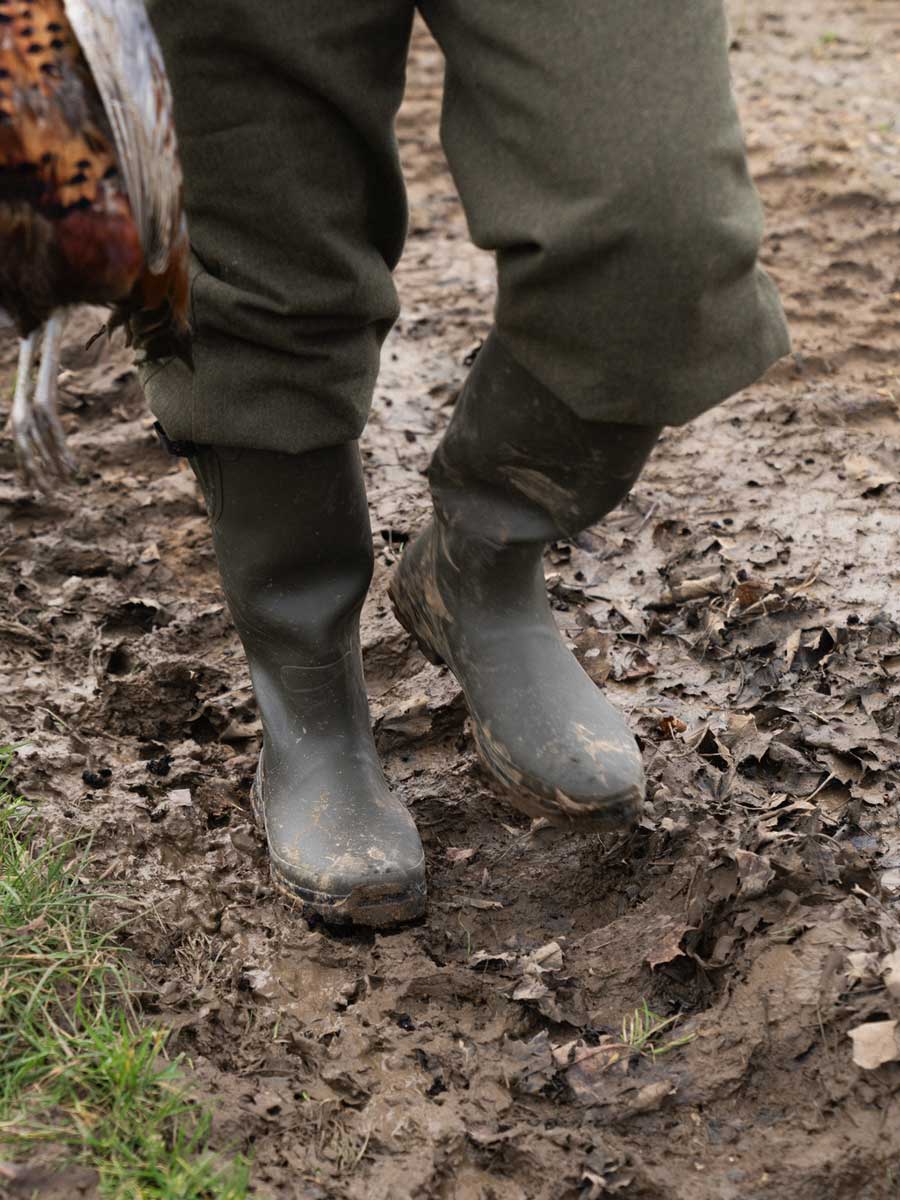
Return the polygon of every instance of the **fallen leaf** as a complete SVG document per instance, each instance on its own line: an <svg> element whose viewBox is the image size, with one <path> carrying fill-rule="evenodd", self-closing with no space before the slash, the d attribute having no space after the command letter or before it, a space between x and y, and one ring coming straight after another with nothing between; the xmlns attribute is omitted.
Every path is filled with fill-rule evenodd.
<svg viewBox="0 0 900 1200"><path fill-rule="evenodd" d="M536 1001L552 995L551 991L538 976L527 976L517 986L512 994L512 999L523 1001Z"/></svg>
<svg viewBox="0 0 900 1200"><path fill-rule="evenodd" d="M799 650L801 645L802 633L802 629L797 629L790 634L785 643L782 652L784 659L786 671L790 669Z"/></svg>
<svg viewBox="0 0 900 1200"><path fill-rule="evenodd" d="M562 948L556 940L541 947L530 954L525 961L527 971L529 964L541 971L559 971L563 965Z"/></svg>
<svg viewBox="0 0 900 1200"><path fill-rule="evenodd" d="M476 848L470 848L448 847L445 853L448 860L452 863L458 863L470 861L477 853Z"/></svg>
<svg viewBox="0 0 900 1200"><path fill-rule="evenodd" d="M843 464L844 470L849 477L862 485L862 495L865 496L881 490L888 485L897 482L897 476L887 470L874 459L867 455L859 453L847 455Z"/></svg>
<svg viewBox="0 0 900 1200"><path fill-rule="evenodd" d="M739 608L743 610L751 607L759 602L766 596L770 589L766 582L749 579L736 586L735 593Z"/></svg>
<svg viewBox="0 0 900 1200"><path fill-rule="evenodd" d="M517 961L517 956L510 952L477 951L469 958L468 965L473 968L480 966L489 967L496 969L510 965Z"/></svg>
<svg viewBox="0 0 900 1200"><path fill-rule="evenodd" d="M863 1069L873 1070L887 1063L900 1060L900 1043L897 1036L898 1020L868 1022L849 1031L849 1036L853 1042L853 1061Z"/></svg>
<svg viewBox="0 0 900 1200"><path fill-rule="evenodd" d="M673 584L661 594L659 603L664 606L678 604L697 599L721 594L722 584L720 573L695 579L686 579L677 584Z"/></svg>
<svg viewBox="0 0 900 1200"><path fill-rule="evenodd" d="M659 966L670 962L684 954L681 944L685 935L692 926L678 922L673 922L661 932L659 937L655 939L653 945L645 951L644 960L651 970Z"/></svg>
<svg viewBox="0 0 900 1200"><path fill-rule="evenodd" d="M552 1056L548 1033L543 1031L526 1043L515 1039L507 1039L504 1044L507 1060L511 1068L510 1073L517 1091L532 1095L537 1095L554 1080L556 1069Z"/></svg>
<svg viewBox="0 0 900 1200"><path fill-rule="evenodd" d="M631 1105L632 1111L641 1112L648 1112L659 1108L665 1100L675 1092L675 1085L670 1081L664 1080L648 1084L641 1088Z"/></svg>
<svg viewBox="0 0 900 1200"><path fill-rule="evenodd" d="M272 972L269 968L250 968L243 971L243 978L253 992L265 999L272 1000L279 992L279 985Z"/></svg>
<svg viewBox="0 0 900 1200"><path fill-rule="evenodd" d="M767 858L746 850L734 850L734 858L738 869L739 881L739 893L746 898L753 898L764 894L769 884L775 878L775 872Z"/></svg>
<svg viewBox="0 0 900 1200"><path fill-rule="evenodd" d="M855 951L847 954L847 976L849 980L856 982L867 981L878 976L879 970L878 955L871 951ZM889 961L885 959L885 964Z"/></svg>
<svg viewBox="0 0 900 1200"><path fill-rule="evenodd" d="M675 739L674 738L676 734L685 732L688 727L685 722L673 716L663 716L659 722L659 728L664 737Z"/></svg>
<svg viewBox="0 0 900 1200"><path fill-rule="evenodd" d="M887 990L894 998L900 1000L900 948L885 957L881 964L881 970Z"/></svg>
<svg viewBox="0 0 900 1200"><path fill-rule="evenodd" d="M625 1091L630 1092L632 1100L636 1092L636 1086L630 1076L631 1050L613 1039L604 1037L597 1046L589 1046L580 1039L571 1055L572 1063L565 1072L565 1079L577 1103L588 1104L604 1104L621 1101Z"/></svg>
<svg viewBox="0 0 900 1200"><path fill-rule="evenodd" d="M623 1173L628 1164L628 1156L622 1151L612 1152L593 1135L591 1140L593 1145L582 1169L582 1182L579 1194L583 1200L599 1200L603 1197L620 1193L625 1194L630 1192L634 1179L632 1171Z"/></svg>
<svg viewBox="0 0 900 1200"><path fill-rule="evenodd" d="M575 652L586 672L595 683L604 684L610 673L611 667L608 656L611 641L610 637L592 626L581 631L574 641Z"/></svg>
<svg viewBox="0 0 900 1200"><path fill-rule="evenodd" d="M609 660L613 679L618 682L624 682L633 681L652 676L656 673L656 666L643 651L636 647L630 646L626 649L614 648L610 651Z"/></svg>

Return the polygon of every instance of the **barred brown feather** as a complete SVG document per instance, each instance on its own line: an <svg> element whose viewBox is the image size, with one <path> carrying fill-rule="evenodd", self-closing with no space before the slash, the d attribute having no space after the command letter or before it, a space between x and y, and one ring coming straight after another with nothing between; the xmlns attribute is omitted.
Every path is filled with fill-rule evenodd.
<svg viewBox="0 0 900 1200"><path fill-rule="evenodd" d="M0 0L0 306L13 315L23 335L34 329L57 307L82 302L107 303L119 308L113 324L124 323L140 309L166 310L178 330L186 332L188 245L181 205L181 184L169 90L159 48L139 0Z"/></svg>

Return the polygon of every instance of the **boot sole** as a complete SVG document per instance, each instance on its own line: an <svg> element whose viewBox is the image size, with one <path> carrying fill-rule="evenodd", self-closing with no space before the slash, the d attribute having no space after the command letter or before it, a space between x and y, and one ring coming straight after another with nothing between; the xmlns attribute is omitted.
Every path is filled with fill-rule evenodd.
<svg viewBox="0 0 900 1200"><path fill-rule="evenodd" d="M398 891L395 885L374 885L358 888L344 896L337 896L302 887L282 872L269 854L269 869L273 886L281 893L292 900L301 904L304 915L315 915L328 925L344 926L355 925L383 928L416 920L424 916L426 905L426 887L424 882L412 890ZM268 843L264 806L257 777L253 781L250 794L252 812L258 828Z"/></svg>
<svg viewBox="0 0 900 1200"><path fill-rule="evenodd" d="M604 799L601 807L589 809L558 794L550 798L531 788L513 774L509 765L490 751L484 741L480 728L473 720L472 725L474 742L482 765L491 777L498 782L514 807L533 818L545 819L554 826L584 835L614 832L626 832L636 824L643 810L643 796L632 791Z"/></svg>
<svg viewBox="0 0 900 1200"><path fill-rule="evenodd" d="M531 817L545 819L553 825L576 833L589 834L626 831L636 824L643 810L643 795L634 791L604 799L602 807L573 812L578 807L576 803L557 794L549 795L533 789L521 778L517 778L510 765L497 756L485 742L479 724L472 718L473 737L480 761L490 777L501 786L511 804L520 811ZM393 580L387 589L395 619L413 639L424 657L435 666L449 665L421 631L422 622L418 620L414 605L403 602Z"/></svg>

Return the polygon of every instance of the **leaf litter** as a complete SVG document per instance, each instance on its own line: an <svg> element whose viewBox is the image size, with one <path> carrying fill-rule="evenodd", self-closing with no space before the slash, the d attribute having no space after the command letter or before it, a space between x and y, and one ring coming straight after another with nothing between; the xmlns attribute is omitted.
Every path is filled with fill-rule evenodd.
<svg viewBox="0 0 900 1200"><path fill-rule="evenodd" d="M98 342L86 353L81 323L68 331L63 392L80 479L46 500L22 489L8 440L0 442L0 571L6 603L0 618L0 706L4 738L21 744L15 780L49 839L89 829L108 900L97 914L131 950L147 1020L173 1028L172 1047L191 1059L195 1091L215 1103L215 1142L253 1155L255 1193L262 1197L553 1200L622 1195L644 1200L894 1197L900 1149L900 921L900 732L898 416L900 162L892 101L900 23L897 0L854 6L800 0L780 14L758 0L732 2L733 62L751 158L768 213L767 263L782 286L796 351L756 386L684 430L669 430L630 499L606 522L546 555L552 602L560 627L589 673L629 715L643 747L651 797L642 824L631 836L573 840L528 827L480 773L454 678L424 661L390 616L385 590L390 569L428 509L423 472L492 310L492 263L471 247L436 140L441 68L438 51L418 29L399 134L410 190L413 233L398 275L405 312L388 344L365 449L378 563L362 632L377 741L393 785L415 813L429 856L431 903L425 923L394 933L331 933L307 923L270 885L247 799L260 734L247 673L219 593L202 504L189 471L159 450L122 347ZM665 1054L636 1050L626 1021L657 1030ZM0 345L0 372L10 381L16 347Z"/></svg>

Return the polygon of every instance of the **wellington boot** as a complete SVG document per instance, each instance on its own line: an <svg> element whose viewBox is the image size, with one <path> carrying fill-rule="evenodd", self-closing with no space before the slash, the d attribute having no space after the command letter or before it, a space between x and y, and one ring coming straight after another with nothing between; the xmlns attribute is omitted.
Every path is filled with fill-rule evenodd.
<svg viewBox="0 0 900 1200"><path fill-rule="evenodd" d="M299 455L208 447L198 448L191 461L206 497L225 595L246 653L263 726L264 744L253 792L254 811L267 837L275 884L329 921L381 926L417 917L425 910L424 850L407 808L390 792L377 756L371 729L359 641L359 614L372 574L373 552L358 446L352 443Z"/></svg>
<svg viewBox="0 0 900 1200"><path fill-rule="evenodd" d="M478 749L487 768L507 788L512 802L527 813L585 831L628 827L638 817L645 792L640 750L622 718L584 672L563 642L550 607L543 572L543 551L547 541L572 536L605 515L626 496L658 437L657 428L601 424L581 420L513 360L494 337L481 350L429 471L435 517L404 553L389 588L396 615L433 662L446 662L463 688Z"/></svg>

